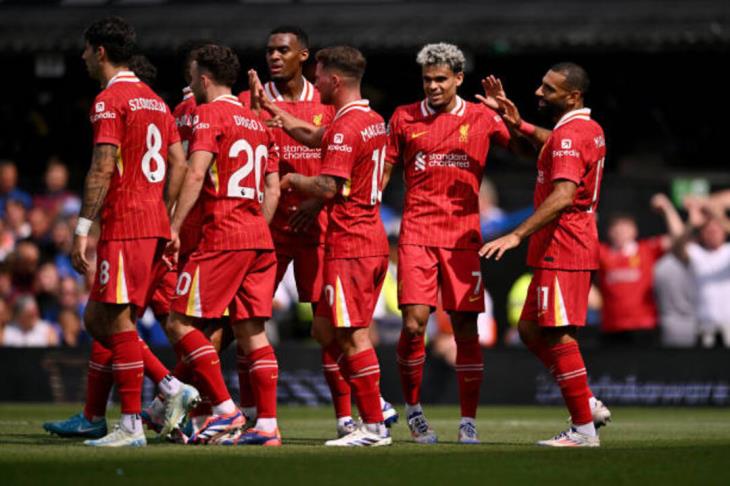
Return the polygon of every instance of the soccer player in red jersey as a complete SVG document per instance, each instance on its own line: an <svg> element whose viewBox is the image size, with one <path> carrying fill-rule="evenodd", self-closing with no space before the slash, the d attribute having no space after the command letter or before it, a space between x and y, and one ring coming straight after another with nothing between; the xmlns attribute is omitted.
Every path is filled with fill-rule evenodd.
<svg viewBox="0 0 730 486"><path fill-rule="evenodd" d="M340 369L353 391L363 424L352 432L340 438L326 442L327 446L378 446L391 444L392 440L385 425L379 389L380 367L368 333L373 311L387 271L388 244L383 224L379 216L386 145L386 129L383 119L369 107L369 102L361 97L360 86L366 62L359 50L346 46L340 46L320 50L317 54L316 83L323 103L333 105L336 111L332 124L325 128L317 128L262 100L263 106L277 116L284 129L304 144L322 147L322 166L319 174L313 177L291 172L282 178L282 190L293 188L300 193L326 201L329 219L325 241L324 284L315 319L322 319L335 328L335 338L344 354Z"/></svg>
<svg viewBox="0 0 730 486"><path fill-rule="evenodd" d="M180 358L192 368L203 392L212 401L213 414L191 440L195 442L214 442L226 435L226 442L272 446L282 444L276 417L277 359L265 333L265 321L271 316L276 264L272 241L265 215L273 215L278 197L264 198L264 180L269 185L278 184L277 147L264 124L230 92L240 66L236 55L229 47L208 45L195 51L191 68L192 80L191 87L198 105L194 113L190 164L172 221L172 238L167 254L175 254L179 249L179 230L191 209L201 197L203 216L202 239L180 273L168 329ZM255 427L233 437L227 434L244 425L244 417L231 400L222 377L218 355L209 340L193 326L199 319L220 317L228 308L234 334L251 365L249 370L258 415Z"/></svg>
<svg viewBox="0 0 730 486"><path fill-rule="evenodd" d="M542 140L537 166L537 178L534 197L535 212L512 232L483 245L479 252L482 257L499 260L505 252L518 246L525 237L530 236L527 262L534 272L518 327L522 340L551 372L560 388L571 417L572 424L568 430L537 444L558 447L596 447L600 445L590 401L594 400L588 386L586 368L577 342L577 329L585 325L591 274L598 266L598 242L595 214L606 151L603 129L590 116L590 110L584 106L584 96L590 83L584 69L574 63L562 63L554 66L546 73L536 93L540 110L547 113L556 125L545 138L545 130L538 130L522 121L514 105L502 96L497 97L511 130L526 136L538 146Z"/></svg>
<svg viewBox="0 0 730 486"><path fill-rule="evenodd" d="M97 254L98 266L85 316L86 327L99 343L97 350L111 349L111 370L119 391L122 409L121 426L105 437L85 443L96 446L140 446L146 444L140 418L141 406L142 368L152 356L137 336L135 324L137 309L143 306L152 276L151 268L161 257L165 239L169 238L169 220L163 195L166 179L177 181L186 166L174 121L165 103L127 68L134 49L135 32L123 19L107 18L93 23L85 33L86 44L83 57L90 75L105 87L92 106L91 120L94 130L94 157L85 183L84 200L74 242L72 260L75 268L83 274L92 270L86 256L87 237L92 220L100 213L101 233ZM168 200L176 196L179 184L167 182ZM96 366L89 369L108 379L108 366ZM175 379L173 395L182 395L183 386ZM157 371L169 378L166 369L157 361ZM169 151L171 173L166 177ZM95 362L95 355L92 349L91 363ZM100 360L108 360L108 351ZM94 405L87 400L87 408Z"/></svg>
<svg viewBox="0 0 730 486"><path fill-rule="evenodd" d="M420 404L420 393L425 357L424 335L430 313L436 308L440 290L444 308L450 315L457 347L456 367L461 407L461 420L457 439L463 443L479 443L475 420L483 371L483 359L477 331L477 315L484 310L484 288L477 250L481 244L479 217L479 189L491 142L507 147L510 140L509 131L496 112L481 104L464 101L456 92L464 78L465 56L455 45L439 43L424 46L416 58L422 69L423 86L426 98L419 102L398 107L390 120L386 171L389 175L393 164L403 164L406 189L404 209L399 242L398 271L399 304L403 313L403 327L397 349L397 356L409 427L415 442L435 443L438 437L428 424Z"/></svg>
<svg viewBox="0 0 730 486"><path fill-rule="evenodd" d="M602 298L602 311L601 328L603 342L619 346L632 345L647 346L653 344L657 322L657 310L654 295L654 265L671 247L673 238L677 238L682 232L683 226L682 222L668 197L663 194L656 194L651 201L652 208L664 215L669 234L639 239L636 222L632 216L627 214L618 214L610 217L607 230L608 242L599 244L599 266L597 274L597 282Z"/></svg>
<svg viewBox="0 0 730 486"><path fill-rule="evenodd" d="M280 283L289 265L293 264L299 302L311 302L314 315L322 289L322 273L327 215L321 200L308 197L290 188L282 191L277 210L270 225L277 256L276 287ZM333 108L321 102L319 91L303 76L303 68L309 57L309 38L299 26L279 26L270 32L265 50L270 81L262 85L262 92L268 101L296 117L307 121L317 127L327 126L333 118ZM332 338L331 326L316 319L311 333L322 345L322 365L332 396L339 429L348 428L348 433L354 430L355 424L351 416L351 396L349 387L342 377L337 363L341 352ZM281 177L293 171L307 176L320 174L321 152L318 147L307 147L288 135L283 129L273 129L272 133L280 150L279 172ZM249 363L240 356L238 360L242 409L247 416L255 413L251 394L246 380ZM258 110L259 103L249 90L241 93L238 98L246 105ZM268 112L262 110L261 115L268 119Z"/></svg>

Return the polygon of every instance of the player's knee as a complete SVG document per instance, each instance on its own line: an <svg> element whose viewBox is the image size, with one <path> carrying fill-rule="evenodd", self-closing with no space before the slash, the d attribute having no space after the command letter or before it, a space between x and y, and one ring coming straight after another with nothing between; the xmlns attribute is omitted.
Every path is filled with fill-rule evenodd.
<svg viewBox="0 0 730 486"><path fill-rule="evenodd" d="M478 336L477 317L476 313L455 312L451 312L450 317L455 338L460 339L472 338Z"/></svg>
<svg viewBox="0 0 730 486"><path fill-rule="evenodd" d="M534 342L539 338L539 328L537 328L536 324L531 322L525 321L519 321L518 326L518 332L521 340L524 344L528 346Z"/></svg>
<svg viewBox="0 0 730 486"><path fill-rule="evenodd" d="M329 322L325 320L315 317L315 318L312 324L311 332L311 336L322 346L326 346L330 344L334 338L333 330Z"/></svg>
<svg viewBox="0 0 730 486"><path fill-rule="evenodd" d="M413 335L420 336L424 335L426 330L430 309L426 306L406 306L403 310L403 327L406 332Z"/></svg>

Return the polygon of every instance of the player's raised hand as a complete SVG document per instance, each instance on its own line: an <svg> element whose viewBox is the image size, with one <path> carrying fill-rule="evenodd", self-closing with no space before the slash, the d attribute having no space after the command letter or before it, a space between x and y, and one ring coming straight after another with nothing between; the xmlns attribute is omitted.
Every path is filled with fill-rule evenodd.
<svg viewBox="0 0 730 486"><path fill-rule="evenodd" d="M487 260L494 256L497 261L501 259L505 252L516 247L521 243L521 239L514 233L510 233L506 235L491 241L484 244L479 251L479 255Z"/></svg>
<svg viewBox="0 0 730 486"><path fill-rule="evenodd" d="M670 199L663 193L657 193L651 198L650 205L652 209L658 212L662 212L667 208L671 207L672 203Z"/></svg>
<svg viewBox="0 0 730 486"><path fill-rule="evenodd" d="M255 69L249 69L247 73L248 75L248 81L250 93L250 109L258 114L261 108L261 99L265 98L263 88L257 73Z"/></svg>
<svg viewBox="0 0 730 486"><path fill-rule="evenodd" d="M514 128L518 128L522 122L521 116L515 104L510 100L504 96L497 96L496 99L500 107L499 111L504 121L510 126Z"/></svg>
<svg viewBox="0 0 730 486"><path fill-rule="evenodd" d="M303 201L289 219L289 223L292 229L296 232L303 232L308 230L316 219L323 206L323 201L319 199L314 198Z"/></svg>
<svg viewBox="0 0 730 486"><path fill-rule="evenodd" d="M283 128L283 121L281 117L282 116L277 115L275 116L270 118L265 121L265 124L270 128Z"/></svg>
<svg viewBox="0 0 730 486"><path fill-rule="evenodd" d="M87 275L91 267L89 262L86 257L86 253L88 240L88 236L74 235L73 244L71 255L72 265L76 271L83 275Z"/></svg>
<svg viewBox="0 0 730 486"><path fill-rule="evenodd" d="M506 97L506 95L502 85L501 80L492 75L490 75L481 80L481 83L484 90L484 96L477 94L476 97L482 104L496 111L501 111L501 108L497 99L497 97Z"/></svg>
<svg viewBox="0 0 730 486"><path fill-rule="evenodd" d="M162 257L163 261L169 269L174 269L176 266L178 261L180 246L180 240L179 235L174 229L171 233L171 238L166 245Z"/></svg>

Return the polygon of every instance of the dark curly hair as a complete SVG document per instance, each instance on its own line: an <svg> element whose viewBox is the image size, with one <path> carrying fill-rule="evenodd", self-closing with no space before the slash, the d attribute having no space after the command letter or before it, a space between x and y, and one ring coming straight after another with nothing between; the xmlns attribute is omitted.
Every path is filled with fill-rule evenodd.
<svg viewBox="0 0 730 486"><path fill-rule="evenodd" d="M240 69L240 65L238 57L232 49L226 46L213 44L209 44L197 49L194 53L194 59L197 63L200 70L207 71L212 78L218 83L225 86L232 87L237 80Z"/></svg>
<svg viewBox="0 0 730 486"><path fill-rule="evenodd" d="M139 79L147 85L152 86L157 78L157 69L145 55L137 54L132 57L128 63L129 69L134 72Z"/></svg>
<svg viewBox="0 0 730 486"><path fill-rule="evenodd" d="M125 64L129 62L136 51L136 34L134 28L122 18L118 17L107 17L98 20L91 24L84 32L84 38L86 42L95 48L103 46L106 52L107 57L112 64Z"/></svg>

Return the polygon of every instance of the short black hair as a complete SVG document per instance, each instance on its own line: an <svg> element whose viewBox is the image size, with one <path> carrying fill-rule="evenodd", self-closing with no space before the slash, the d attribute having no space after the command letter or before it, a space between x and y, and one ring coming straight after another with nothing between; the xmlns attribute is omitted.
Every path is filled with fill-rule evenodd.
<svg viewBox="0 0 730 486"><path fill-rule="evenodd" d="M96 48L103 46L110 62L116 65L128 63L136 51L136 34L134 29L127 21L120 17L107 17L98 20L91 24L84 32L84 38L92 47Z"/></svg>
<svg viewBox="0 0 730 486"><path fill-rule="evenodd" d="M234 51L229 47L215 44L208 44L194 51L194 59L197 63L199 68L207 71L217 83L231 88L237 79L240 69L240 65L238 57Z"/></svg>
<svg viewBox="0 0 730 486"><path fill-rule="evenodd" d="M584 95L587 93L590 86L590 80L586 71L584 68L577 64L572 62L562 62L554 65L550 68L550 70L564 75L566 79L566 88L572 91L576 90L580 92Z"/></svg>
<svg viewBox="0 0 730 486"><path fill-rule="evenodd" d="M137 54L132 57L128 63L129 69L135 73L135 74L141 81L150 86L156 81L158 70L147 57L141 54Z"/></svg>
<svg viewBox="0 0 730 486"><path fill-rule="evenodd" d="M636 218L633 214L626 212L613 212L608 216L607 221L606 228L610 228L619 222L624 221L632 222L635 226L637 223Z"/></svg>
<svg viewBox="0 0 730 486"><path fill-rule="evenodd" d="M362 79L366 68L366 60L362 53L356 48L349 46L336 46L319 50L316 55L316 60L326 69L333 69L338 71L342 74L353 78L359 81Z"/></svg>
<svg viewBox="0 0 730 486"><path fill-rule="evenodd" d="M309 47L309 38L307 34L301 27L294 25L282 25L275 28L270 31L269 36L276 34L292 34L297 37L297 39L303 48L308 49Z"/></svg>

